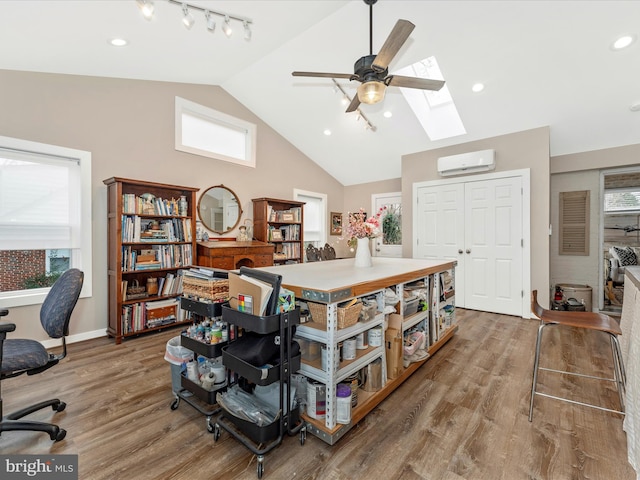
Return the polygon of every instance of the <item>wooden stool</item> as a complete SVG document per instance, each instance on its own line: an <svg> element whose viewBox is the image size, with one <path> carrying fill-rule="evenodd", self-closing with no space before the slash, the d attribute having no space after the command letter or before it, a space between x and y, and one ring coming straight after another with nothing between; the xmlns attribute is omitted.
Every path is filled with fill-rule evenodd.
<svg viewBox="0 0 640 480"><path fill-rule="evenodd" d="M592 312L547 310L541 307L537 300L537 290L533 290L532 295L531 310L540 320L540 325L538 329L530 404L529 421L532 421L535 394L545 397L616 413L624 414L624 393L626 379L618 337L622 333L618 322L607 315ZM610 336L614 369L614 378L604 378L572 372L539 367L542 334L545 327L554 325L579 328L605 333ZM536 391L538 370L543 370L556 373L561 373L600 380L610 381L616 383L621 406L620 410L614 410L596 405L581 402Z"/></svg>

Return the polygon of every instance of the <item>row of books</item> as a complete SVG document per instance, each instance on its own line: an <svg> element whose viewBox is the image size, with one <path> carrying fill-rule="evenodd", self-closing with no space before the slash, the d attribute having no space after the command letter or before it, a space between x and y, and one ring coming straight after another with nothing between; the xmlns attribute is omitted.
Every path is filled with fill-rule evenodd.
<svg viewBox="0 0 640 480"><path fill-rule="evenodd" d="M134 194L122 194L122 203L123 213L128 214L144 214L170 216L182 216L186 215L188 204L185 199L182 200L183 204L183 211L180 213L180 199L170 198L172 199L164 199L160 197L145 199Z"/></svg>
<svg viewBox="0 0 640 480"><path fill-rule="evenodd" d="M131 333L155 327L174 323L180 319L184 318L179 298L174 298L170 299L150 302L142 302L130 305L124 305L122 308L122 331L124 334Z"/></svg>
<svg viewBox="0 0 640 480"><path fill-rule="evenodd" d="M269 227L268 234L268 241L300 241L300 232L301 224L291 224L293 225L288 225L277 228L272 226Z"/></svg>
<svg viewBox="0 0 640 480"><path fill-rule="evenodd" d="M161 220L156 226L152 225L153 220L142 218L138 216L132 216L124 215L122 218L122 242L147 242L151 243L192 241L191 218L174 218Z"/></svg>
<svg viewBox="0 0 640 480"><path fill-rule="evenodd" d="M172 273L167 273L166 277L158 277L158 289L155 295L160 296L180 295L182 293L183 285L183 279L182 270L179 270L176 274ZM127 279L123 279L121 285L123 301L134 299L127 293L129 282ZM149 292L145 292L146 296L150 296Z"/></svg>
<svg viewBox="0 0 640 480"><path fill-rule="evenodd" d="M271 205L267 205L267 215L268 221L273 222L280 222L284 223L288 222L292 222L300 223L302 216L302 207L293 207L289 209L285 210L275 210Z"/></svg>
<svg viewBox="0 0 640 480"><path fill-rule="evenodd" d="M122 260L121 267L123 272L152 270L168 268L178 268L188 266L192 264L192 244L174 244L172 245L154 245L152 249L139 251L130 246L122 246ZM140 255L142 260L137 260Z"/></svg>
<svg viewBox="0 0 640 480"><path fill-rule="evenodd" d="M274 253L274 260L291 259L295 259L300 257L300 243L284 243L278 251L278 252ZM280 253L279 258L275 256Z"/></svg>

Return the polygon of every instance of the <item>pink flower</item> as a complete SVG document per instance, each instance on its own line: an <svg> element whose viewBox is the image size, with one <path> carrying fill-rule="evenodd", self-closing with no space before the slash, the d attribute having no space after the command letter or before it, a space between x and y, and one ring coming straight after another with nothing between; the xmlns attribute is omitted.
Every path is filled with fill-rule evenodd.
<svg viewBox="0 0 640 480"><path fill-rule="evenodd" d="M374 238L380 236L382 232L380 219L387 207L385 206L380 208L376 215L367 218L363 208L360 208L357 213L348 213L348 223L346 227L346 233L349 238L348 243L350 246L354 246L357 238Z"/></svg>

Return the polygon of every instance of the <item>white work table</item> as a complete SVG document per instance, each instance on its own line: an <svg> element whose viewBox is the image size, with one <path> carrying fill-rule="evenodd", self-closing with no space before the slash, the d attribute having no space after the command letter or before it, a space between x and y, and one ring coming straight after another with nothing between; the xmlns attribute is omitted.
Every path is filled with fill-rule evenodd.
<svg viewBox="0 0 640 480"><path fill-rule="evenodd" d="M386 354L389 342L359 350L355 359L342 360L338 353L341 342L375 327L383 329L387 322L382 311L385 305L384 292L391 288L400 299L396 307L401 326L395 328L400 332L400 350L393 350L401 355L398 361L402 364L402 335L419 327L427 332L428 342L425 347L431 356L452 337L457 328L453 314L445 321L445 308L454 309L454 276L455 260L441 260L374 257L372 267L356 267L354 258L265 267L258 269L282 276L282 286L294 292L296 298L311 304L325 304L325 317L302 324L296 329L296 335L307 341L318 342L328 351L326 366L319 366L319 360L303 358L301 372L309 379L324 385L326 390L325 405L327 414L323 417L304 416L308 431L332 445L336 442L425 362L426 358L416 359L407 367L387 377ZM382 361L382 387L378 390L365 392L358 388L358 404L352 409L350 424L339 424L336 420L336 385L376 361ZM352 298L376 297L378 308L375 318L340 327L338 320L338 307L341 302ZM417 283L427 292L428 306L427 310L404 314L405 300L404 291ZM448 288L443 286L449 281Z"/></svg>

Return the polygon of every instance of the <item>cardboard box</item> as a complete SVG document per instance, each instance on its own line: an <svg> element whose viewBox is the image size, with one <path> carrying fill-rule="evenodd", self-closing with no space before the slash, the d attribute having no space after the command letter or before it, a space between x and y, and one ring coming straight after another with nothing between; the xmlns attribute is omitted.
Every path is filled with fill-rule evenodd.
<svg viewBox="0 0 640 480"><path fill-rule="evenodd" d="M404 371L403 360L403 341L402 332L400 329L392 328L388 328L385 333L385 341L387 369L387 377L390 379L395 379Z"/></svg>

